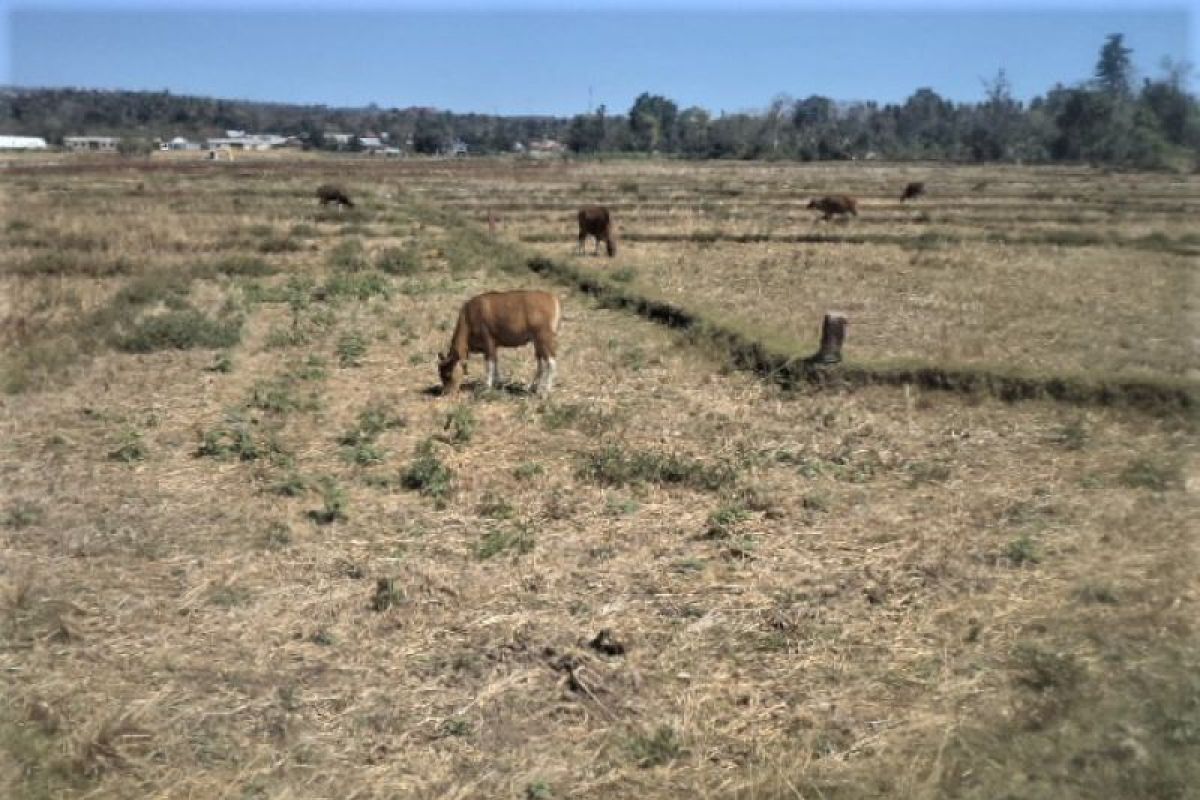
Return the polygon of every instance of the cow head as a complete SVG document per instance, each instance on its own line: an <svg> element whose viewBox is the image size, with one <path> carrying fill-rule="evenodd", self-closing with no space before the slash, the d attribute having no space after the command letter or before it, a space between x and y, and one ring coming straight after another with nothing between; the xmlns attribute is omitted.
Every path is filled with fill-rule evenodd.
<svg viewBox="0 0 1200 800"><path fill-rule="evenodd" d="M452 353L438 355L438 370L444 396L457 392L466 374L466 367L465 362L460 360Z"/></svg>
<svg viewBox="0 0 1200 800"><path fill-rule="evenodd" d="M810 209L820 209L820 202L816 199L812 199L805 208Z"/></svg>

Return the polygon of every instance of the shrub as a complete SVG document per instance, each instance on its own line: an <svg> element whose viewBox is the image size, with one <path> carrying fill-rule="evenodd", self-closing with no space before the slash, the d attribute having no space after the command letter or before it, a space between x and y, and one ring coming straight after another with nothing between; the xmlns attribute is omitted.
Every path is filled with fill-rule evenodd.
<svg viewBox="0 0 1200 800"><path fill-rule="evenodd" d="M244 461L255 460L263 454L247 426L239 423L228 427L220 427L209 430L203 434L201 443L195 454L199 457L211 457L221 459L235 456Z"/></svg>
<svg viewBox="0 0 1200 800"><path fill-rule="evenodd" d="M341 242L330 251L327 261L332 269L343 272L356 272L364 270L369 267L362 242L357 239L349 239Z"/></svg>
<svg viewBox="0 0 1200 800"><path fill-rule="evenodd" d="M1140 458L1131 462L1121 474L1120 479L1123 484L1132 488L1143 488L1158 492L1164 492L1182 483L1182 476L1180 466L1176 463L1166 463L1145 458Z"/></svg>
<svg viewBox="0 0 1200 800"><path fill-rule="evenodd" d="M732 504L721 507L709 515L704 536L710 539L725 539L730 537L737 526L750 518L747 510L739 504Z"/></svg>
<svg viewBox="0 0 1200 800"><path fill-rule="evenodd" d="M359 466L369 466L383 463L385 456L383 450L373 443L367 442L360 442L354 445L344 448L343 457L348 461Z"/></svg>
<svg viewBox="0 0 1200 800"><path fill-rule="evenodd" d="M434 499L440 507L451 491L454 477L453 471L442 463L434 451L432 440L427 440L418 448L416 456L402 476L401 481L403 487Z"/></svg>
<svg viewBox="0 0 1200 800"><path fill-rule="evenodd" d="M578 473L580 477L601 484L616 486L635 485L645 483L678 484L701 490L715 491L730 485L736 478L736 471L727 465L707 465L692 459L676 455L641 452L626 454L619 446L613 445L603 450L583 455Z"/></svg>
<svg viewBox="0 0 1200 800"><path fill-rule="evenodd" d="M226 348L237 344L240 340L242 319L213 320L195 309L185 309L147 317L136 323L130 332L115 337L115 344L118 349L132 353L148 353L167 349Z"/></svg>
<svg viewBox="0 0 1200 800"><path fill-rule="evenodd" d="M596 435L610 429L614 421L612 415L579 403L563 403L547 402L540 407L539 411L544 425L550 430L557 430L572 427L584 433Z"/></svg>
<svg viewBox="0 0 1200 800"><path fill-rule="evenodd" d="M359 448L373 443L380 434L386 430L405 425L405 421L402 417L395 415L379 405L371 405L362 411L355 426L339 437L338 442L344 446L352 448Z"/></svg>
<svg viewBox="0 0 1200 800"><path fill-rule="evenodd" d="M476 547L476 555L481 560L486 560L505 551L511 551L518 555L523 555L532 551L535 544L534 536L527 526L517 525L511 528L499 529L488 532L480 540Z"/></svg>
<svg viewBox="0 0 1200 800"><path fill-rule="evenodd" d="M201 272L212 272L229 276L260 277L273 275L278 271L276 267L260 258L242 255L238 255L225 258L205 267L200 268Z"/></svg>
<svg viewBox="0 0 1200 800"><path fill-rule="evenodd" d="M108 459L128 463L144 459L148 452L142 440L142 433L132 430L124 432L116 448L108 453Z"/></svg>
<svg viewBox="0 0 1200 800"><path fill-rule="evenodd" d="M444 426L444 430L449 432L448 440L453 443L465 443L470 441L477 426L477 421L472 410L469 406L460 404L450 411L447 415Z"/></svg>
<svg viewBox="0 0 1200 800"><path fill-rule="evenodd" d="M396 414L381 404L370 404L359 415L357 428L359 432L372 438L389 429L403 427L407 424L405 418Z"/></svg>
<svg viewBox="0 0 1200 800"><path fill-rule="evenodd" d="M1009 542L1004 551L1005 556L1013 565L1030 564L1038 564L1041 559L1037 549L1036 543L1029 535L1025 534Z"/></svg>
<svg viewBox="0 0 1200 800"><path fill-rule="evenodd" d="M311 481L298 473L294 472L289 472L285 477L273 484L270 490L275 494L290 497L296 497L301 496L309 491L313 486Z"/></svg>
<svg viewBox="0 0 1200 800"><path fill-rule="evenodd" d="M345 511L348 502L344 492L332 478L325 477L319 482L322 500L322 508L308 511L308 517L320 525L327 525L339 521L343 521L347 518Z"/></svg>
<svg viewBox="0 0 1200 800"><path fill-rule="evenodd" d="M391 275L411 276L421 271L421 264L419 258L413 249L392 247L382 250L376 258L375 265L378 270Z"/></svg>
<svg viewBox="0 0 1200 800"><path fill-rule="evenodd" d="M1071 653L1052 652L1032 643L1024 643L1017 646L1012 657L1013 665L1018 671L1017 679L1020 684L1039 692L1045 692L1050 690L1071 691L1077 688L1084 676L1084 668Z"/></svg>
<svg viewBox="0 0 1200 800"><path fill-rule="evenodd" d="M1061 426L1052 436L1052 441L1068 450L1082 450L1086 445L1089 438L1089 433L1082 419L1075 419Z"/></svg>
<svg viewBox="0 0 1200 800"><path fill-rule="evenodd" d="M677 732L669 725L663 724L650 733L639 733L632 736L627 743L627 750L638 767L647 768L664 765L680 757L684 751Z"/></svg>
<svg viewBox="0 0 1200 800"><path fill-rule="evenodd" d="M544 474L544 469L541 464L534 462L524 462L513 469L513 476L518 480L527 481Z"/></svg>
<svg viewBox="0 0 1200 800"><path fill-rule="evenodd" d="M117 150L120 155L128 157L141 156L149 156L153 151L154 147L150 140L140 137L127 137L121 137L117 145Z"/></svg>
<svg viewBox="0 0 1200 800"><path fill-rule="evenodd" d="M3 517L3 523L5 527L19 530L38 523L43 516L44 512L43 508L35 502L23 500L18 500L6 508Z"/></svg>
<svg viewBox="0 0 1200 800"><path fill-rule="evenodd" d="M336 299L348 297L354 299L365 301L375 296L380 296L386 299L391 296L391 284L385 275L375 270L350 274L335 274L315 293L316 299Z"/></svg>
<svg viewBox="0 0 1200 800"><path fill-rule="evenodd" d="M253 428L239 420L234 420L225 425L216 427L203 433L200 445L195 453L196 457L210 457L220 459L236 458L243 461L250 461L268 457L278 460L287 460L276 458L284 455L283 450L272 435L265 438L256 437Z"/></svg>
<svg viewBox="0 0 1200 800"><path fill-rule="evenodd" d="M255 383L251 389L251 395L247 405L277 414L285 414L291 411L302 409L306 405L296 396L293 386L286 380L277 378L261 380Z"/></svg>
<svg viewBox="0 0 1200 800"><path fill-rule="evenodd" d="M262 538L262 544L265 548L275 550L284 548L290 545L292 540L290 527L286 523L277 521L269 524Z"/></svg>
<svg viewBox="0 0 1200 800"><path fill-rule="evenodd" d="M373 595L371 606L374 611L381 612L403 603L407 599L402 587L396 585L395 578L378 578Z"/></svg>
<svg viewBox="0 0 1200 800"><path fill-rule="evenodd" d="M340 366L345 367L357 367L361 365L362 359L366 354L368 347L365 336L359 331L350 331L339 337L336 346L336 350Z"/></svg>
<svg viewBox="0 0 1200 800"><path fill-rule="evenodd" d="M212 365L208 367L208 371L227 374L233 371L234 366L231 354L225 352L216 354Z"/></svg>

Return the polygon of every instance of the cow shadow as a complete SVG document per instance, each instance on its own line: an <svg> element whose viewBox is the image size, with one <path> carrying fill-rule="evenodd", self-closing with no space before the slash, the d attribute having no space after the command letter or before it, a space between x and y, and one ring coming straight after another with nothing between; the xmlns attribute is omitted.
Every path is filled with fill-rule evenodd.
<svg viewBox="0 0 1200 800"><path fill-rule="evenodd" d="M469 380L462 383L459 392L454 395L447 395L440 384L429 385L419 391L420 394L429 397L447 398L460 397L480 401L496 400L506 398L518 397L523 398L536 396L536 392L530 389L528 385L517 381L505 381L490 389L486 387L485 381L480 380Z"/></svg>

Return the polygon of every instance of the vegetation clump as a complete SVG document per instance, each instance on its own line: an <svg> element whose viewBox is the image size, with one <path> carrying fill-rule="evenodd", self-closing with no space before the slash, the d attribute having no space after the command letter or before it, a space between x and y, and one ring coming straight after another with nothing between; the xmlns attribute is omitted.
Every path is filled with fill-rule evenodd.
<svg viewBox="0 0 1200 800"><path fill-rule="evenodd" d="M647 483L681 485L704 491L718 491L731 485L737 478L736 470L725 464L707 464L685 456L642 451L627 452L618 445L611 445L604 449L581 455L578 474L581 478L605 485L618 486L637 485Z"/></svg>
<svg viewBox="0 0 1200 800"><path fill-rule="evenodd" d="M415 458L401 476L401 484L404 488L434 499L439 506L443 505L453 488L454 472L437 457L432 440L425 440L418 449Z"/></svg>

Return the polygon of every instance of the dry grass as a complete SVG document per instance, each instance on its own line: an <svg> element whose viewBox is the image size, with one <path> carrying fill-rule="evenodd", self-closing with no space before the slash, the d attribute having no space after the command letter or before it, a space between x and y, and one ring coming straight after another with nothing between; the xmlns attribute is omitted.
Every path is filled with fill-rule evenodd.
<svg viewBox="0 0 1200 800"><path fill-rule="evenodd" d="M356 173L362 162L260 162L210 169L5 174L4 188L39 183L19 215L48 239L62 232L109 242L104 257L126 259L128 274L31 274L10 269L35 252L67 249L15 244L3 252L6 344L12 354L48 341L74 348L65 367L36 360L2 407L0 566L0 781L17 797L855 797L1185 797L1200 778L1200 653L1197 649L1194 430L1191 420L877 387L851 392L785 392L724 366L662 328L568 294L558 389L547 403L514 390L445 399L429 391L458 303L475 290L535 285L535 275L508 270L431 206L394 200L397 185L424 202L491 189L631 181L632 166L402 164ZM137 314L160 314L172 296L207 314L237 313L243 322L237 345L128 354L87 338L86 321L158 270L191 278L155 288ZM319 210L307 187L338 173L364 207L346 220ZM776 167L696 167L693 180L748 184ZM278 274L253 276L197 267L230 255L262 257ZM301 250L261 253L254 243L302 225ZM664 187L683 167L637 165L637 184ZM527 352L503 358L512 378L528 378L533 358ZM376 273L389 247L406 251L402 271ZM355 357L340 359L351 333Z"/></svg>
<svg viewBox="0 0 1200 800"><path fill-rule="evenodd" d="M581 202L606 201L614 208L624 242L619 262L632 285L766 337L814 345L821 314L833 308L851 314L853 356L867 363L917 362L1070 375L1101 374L1122 379L1195 378L1195 258L1200 252L1200 184L1192 177L1105 174L1087 169L984 169L928 166L666 166L631 164L586 168L549 175L537 184L480 180L487 192L464 197L462 188L431 182L426 193L474 215L501 208L507 236L534 244L550 258L567 258L574 235L569 210ZM825 224L804 207L810 196L844 190L862 197L860 217ZM897 189L914 176L928 180L931 196L904 205ZM615 268L606 259L579 264L606 274Z"/></svg>

